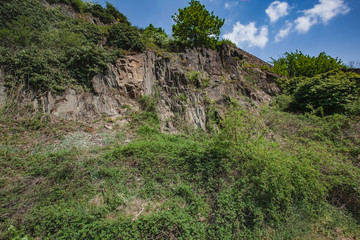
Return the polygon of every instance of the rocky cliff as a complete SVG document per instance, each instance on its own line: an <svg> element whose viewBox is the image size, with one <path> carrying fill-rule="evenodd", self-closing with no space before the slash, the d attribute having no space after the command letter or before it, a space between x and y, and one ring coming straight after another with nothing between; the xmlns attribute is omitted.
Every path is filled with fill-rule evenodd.
<svg viewBox="0 0 360 240"><path fill-rule="evenodd" d="M137 110L141 107L137 100L145 95L155 97L158 102L157 111L162 124L162 129L174 130L174 121L180 119L192 126L206 129L207 113L210 105L224 106L229 103L229 99L234 99L244 106L249 107L254 104L269 103L273 95L280 91L274 82L275 75L267 71L271 66L246 52L228 45L224 45L216 51L204 48L188 49L183 53L157 53L150 51L137 54L130 54L117 60L115 64L108 66L108 70L103 74L96 75L92 80L93 93L78 93L72 89L68 89L63 95L54 96L49 92L45 95L29 98L35 109L44 111L55 117L91 121L103 116L107 116L116 119L126 119L128 109ZM0 101L4 102L3 95L0 95Z"/></svg>

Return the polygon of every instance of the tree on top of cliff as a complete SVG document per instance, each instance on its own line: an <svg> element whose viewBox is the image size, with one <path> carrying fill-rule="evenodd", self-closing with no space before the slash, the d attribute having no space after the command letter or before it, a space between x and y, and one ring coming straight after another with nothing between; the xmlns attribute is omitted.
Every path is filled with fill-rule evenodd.
<svg viewBox="0 0 360 240"><path fill-rule="evenodd" d="M211 47L215 47L220 34L220 30L226 20L220 18L212 13L214 12L209 13L204 6L199 1L195 0L191 0L188 7L178 10L178 13L172 16L173 20L175 21L175 25L172 26L173 36L179 40L187 45L196 47L201 46Z"/></svg>

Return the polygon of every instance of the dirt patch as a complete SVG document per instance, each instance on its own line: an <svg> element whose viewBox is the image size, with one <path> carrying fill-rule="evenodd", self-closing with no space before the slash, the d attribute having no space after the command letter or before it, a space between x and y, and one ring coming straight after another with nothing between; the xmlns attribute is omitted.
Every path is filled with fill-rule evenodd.
<svg viewBox="0 0 360 240"><path fill-rule="evenodd" d="M117 210L119 210L123 212L126 216L132 217L133 220L137 220L140 216L149 215L153 213L158 211L160 209L161 203L159 202L154 202L154 201L137 198L134 197L126 201L127 202L123 205L119 206Z"/></svg>

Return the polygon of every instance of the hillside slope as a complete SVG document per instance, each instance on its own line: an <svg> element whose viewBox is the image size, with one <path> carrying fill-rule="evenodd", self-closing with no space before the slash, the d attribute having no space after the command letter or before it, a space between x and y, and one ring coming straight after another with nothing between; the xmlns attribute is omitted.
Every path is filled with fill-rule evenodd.
<svg viewBox="0 0 360 240"><path fill-rule="evenodd" d="M105 9L99 5L87 5L79 0L52 0L48 2L35 0L7 0L1 6L0 57L0 239L360 239L360 116L339 114L320 116L313 112L295 114L283 111L286 100L275 83L278 76L270 72L271 66L245 51L227 44L219 44L215 49L191 48L173 49L171 41L162 30L151 27L142 30L134 28L126 17L109 5ZM138 40L130 47L124 39L124 34ZM116 33L119 38L111 38Z"/></svg>

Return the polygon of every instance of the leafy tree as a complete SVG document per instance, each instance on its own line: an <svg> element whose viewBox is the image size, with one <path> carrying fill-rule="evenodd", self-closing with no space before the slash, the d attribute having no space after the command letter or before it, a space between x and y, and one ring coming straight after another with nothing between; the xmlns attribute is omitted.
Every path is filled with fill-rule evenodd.
<svg viewBox="0 0 360 240"><path fill-rule="evenodd" d="M215 47L215 46L220 34L220 30L226 20L220 18L212 13L214 12L209 13L204 6L199 1L195 0L191 0L188 7L178 10L178 13L172 16L173 20L175 21L175 25L172 26L173 36L182 42L188 45L196 47L201 46L211 47Z"/></svg>
<svg viewBox="0 0 360 240"><path fill-rule="evenodd" d="M322 52L316 57L312 57L308 55L304 55L301 51L296 51L295 53L291 52L286 52L284 57L280 58L276 60L272 58L272 61L274 66L273 71L276 73L283 75L287 77L299 77L303 76L308 77L313 77L318 74L324 73L332 70L344 68L342 61L337 58L331 57L324 52Z"/></svg>

